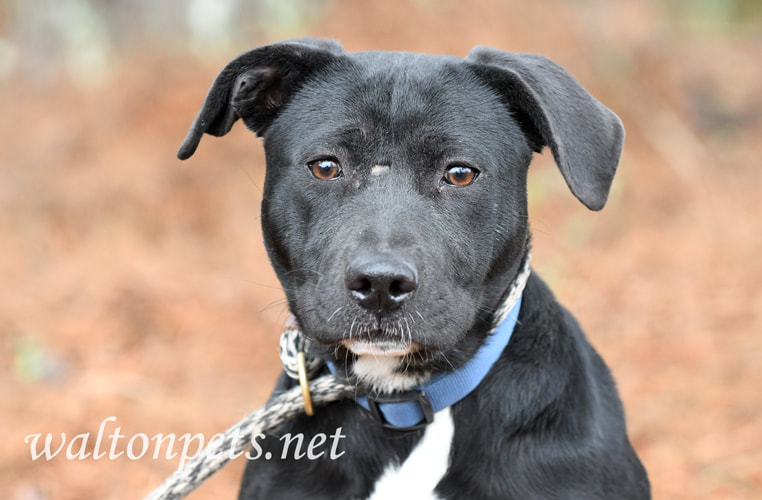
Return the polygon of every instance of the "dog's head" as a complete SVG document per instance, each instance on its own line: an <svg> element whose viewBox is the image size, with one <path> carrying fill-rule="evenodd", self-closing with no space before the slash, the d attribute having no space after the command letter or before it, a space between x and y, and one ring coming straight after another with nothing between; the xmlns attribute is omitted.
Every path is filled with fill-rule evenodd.
<svg viewBox="0 0 762 500"><path fill-rule="evenodd" d="M488 331L495 312L528 252L526 174L533 153L548 145L571 191L591 210L603 208L619 160L624 134L619 118L588 94L564 69L544 57L476 47L467 58L384 52L347 53L334 41L302 39L257 48L231 61L217 77L178 155L182 160L192 155L204 133L224 136L238 118L264 139L267 162L262 218L266 247L301 329L322 344L334 347L337 358L354 362L355 372L372 384L400 388L414 385L422 376L463 362L476 350ZM406 371L395 386L388 376L373 380L379 367Z"/></svg>

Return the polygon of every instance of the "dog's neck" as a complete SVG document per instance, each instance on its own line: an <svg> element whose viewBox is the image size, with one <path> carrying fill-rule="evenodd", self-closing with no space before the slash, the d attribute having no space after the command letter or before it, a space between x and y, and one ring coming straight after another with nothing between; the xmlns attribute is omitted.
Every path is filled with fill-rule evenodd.
<svg viewBox="0 0 762 500"><path fill-rule="evenodd" d="M399 357L387 357L368 355L360 355L351 365L349 374L356 380L358 384L376 393L391 393L409 390L426 382L437 374L429 371L409 371L405 369L408 361L405 356ZM522 266L513 280L502 302L494 314L493 327L490 334L504 321L522 294L531 272L531 254L527 251Z"/></svg>

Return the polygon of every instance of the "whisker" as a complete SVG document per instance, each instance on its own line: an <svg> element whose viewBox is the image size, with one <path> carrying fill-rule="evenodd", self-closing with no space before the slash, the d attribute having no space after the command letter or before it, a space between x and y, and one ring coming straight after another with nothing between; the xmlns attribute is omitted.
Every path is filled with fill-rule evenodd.
<svg viewBox="0 0 762 500"><path fill-rule="evenodd" d="M442 352L441 354L441 358L448 364L453 371L455 370L455 368L451 361L448 358L446 354L447 353Z"/></svg>
<svg viewBox="0 0 762 500"><path fill-rule="evenodd" d="M338 312L342 310L345 306L341 306L335 310L329 317L326 321L326 323L330 323L332 319Z"/></svg>
<svg viewBox="0 0 762 500"><path fill-rule="evenodd" d="M263 191L261 187L256 183L253 177L246 168L241 165L239 165L239 169L244 172L251 182L254 187L259 191L259 193L263 195Z"/></svg>
<svg viewBox="0 0 762 500"><path fill-rule="evenodd" d="M223 279L238 281L244 282L248 284L252 284L266 288L277 290L282 290L284 287L263 283L248 279L235 276L224 276Z"/></svg>
<svg viewBox="0 0 762 500"><path fill-rule="evenodd" d="M311 273L322 277L323 273L320 272L312 269L304 268L295 268L283 274L287 276L298 273Z"/></svg>
<svg viewBox="0 0 762 500"><path fill-rule="evenodd" d="M261 308L258 312L261 313L272 310L276 307L281 306L286 306L286 309L288 309L288 303L287 299L283 298L284 299L278 299L268 304Z"/></svg>

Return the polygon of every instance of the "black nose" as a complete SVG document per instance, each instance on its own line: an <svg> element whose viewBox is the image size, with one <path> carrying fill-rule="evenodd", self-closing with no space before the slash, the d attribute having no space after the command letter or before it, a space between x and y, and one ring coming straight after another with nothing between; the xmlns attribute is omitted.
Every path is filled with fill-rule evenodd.
<svg viewBox="0 0 762 500"><path fill-rule="evenodd" d="M348 264L346 271L345 280L347 288L362 307L375 312L389 312L399 307L413 292L417 286L417 277L414 265L405 259L391 254L379 253L360 254Z"/></svg>

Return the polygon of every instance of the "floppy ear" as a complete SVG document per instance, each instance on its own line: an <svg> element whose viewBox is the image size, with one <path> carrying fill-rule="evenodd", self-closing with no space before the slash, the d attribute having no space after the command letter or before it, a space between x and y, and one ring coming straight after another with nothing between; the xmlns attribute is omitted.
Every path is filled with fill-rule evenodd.
<svg viewBox="0 0 762 500"><path fill-rule="evenodd" d="M590 210L599 210L605 205L613 177L616 171L624 141L624 129L618 116L590 95L566 70L547 58L534 54L516 54L483 47L475 47L466 59L476 74L487 84L497 90L517 119L533 149L538 152L545 146L549 146L556 162L572 193Z"/></svg>
<svg viewBox="0 0 762 500"><path fill-rule="evenodd" d="M193 155L204 133L221 137L227 133L238 118L242 118L247 127L260 137L293 94L310 75L334 61L344 50L336 41L304 38L286 41L253 49L230 61L215 79L198 114L177 154L178 158L184 160Z"/></svg>

